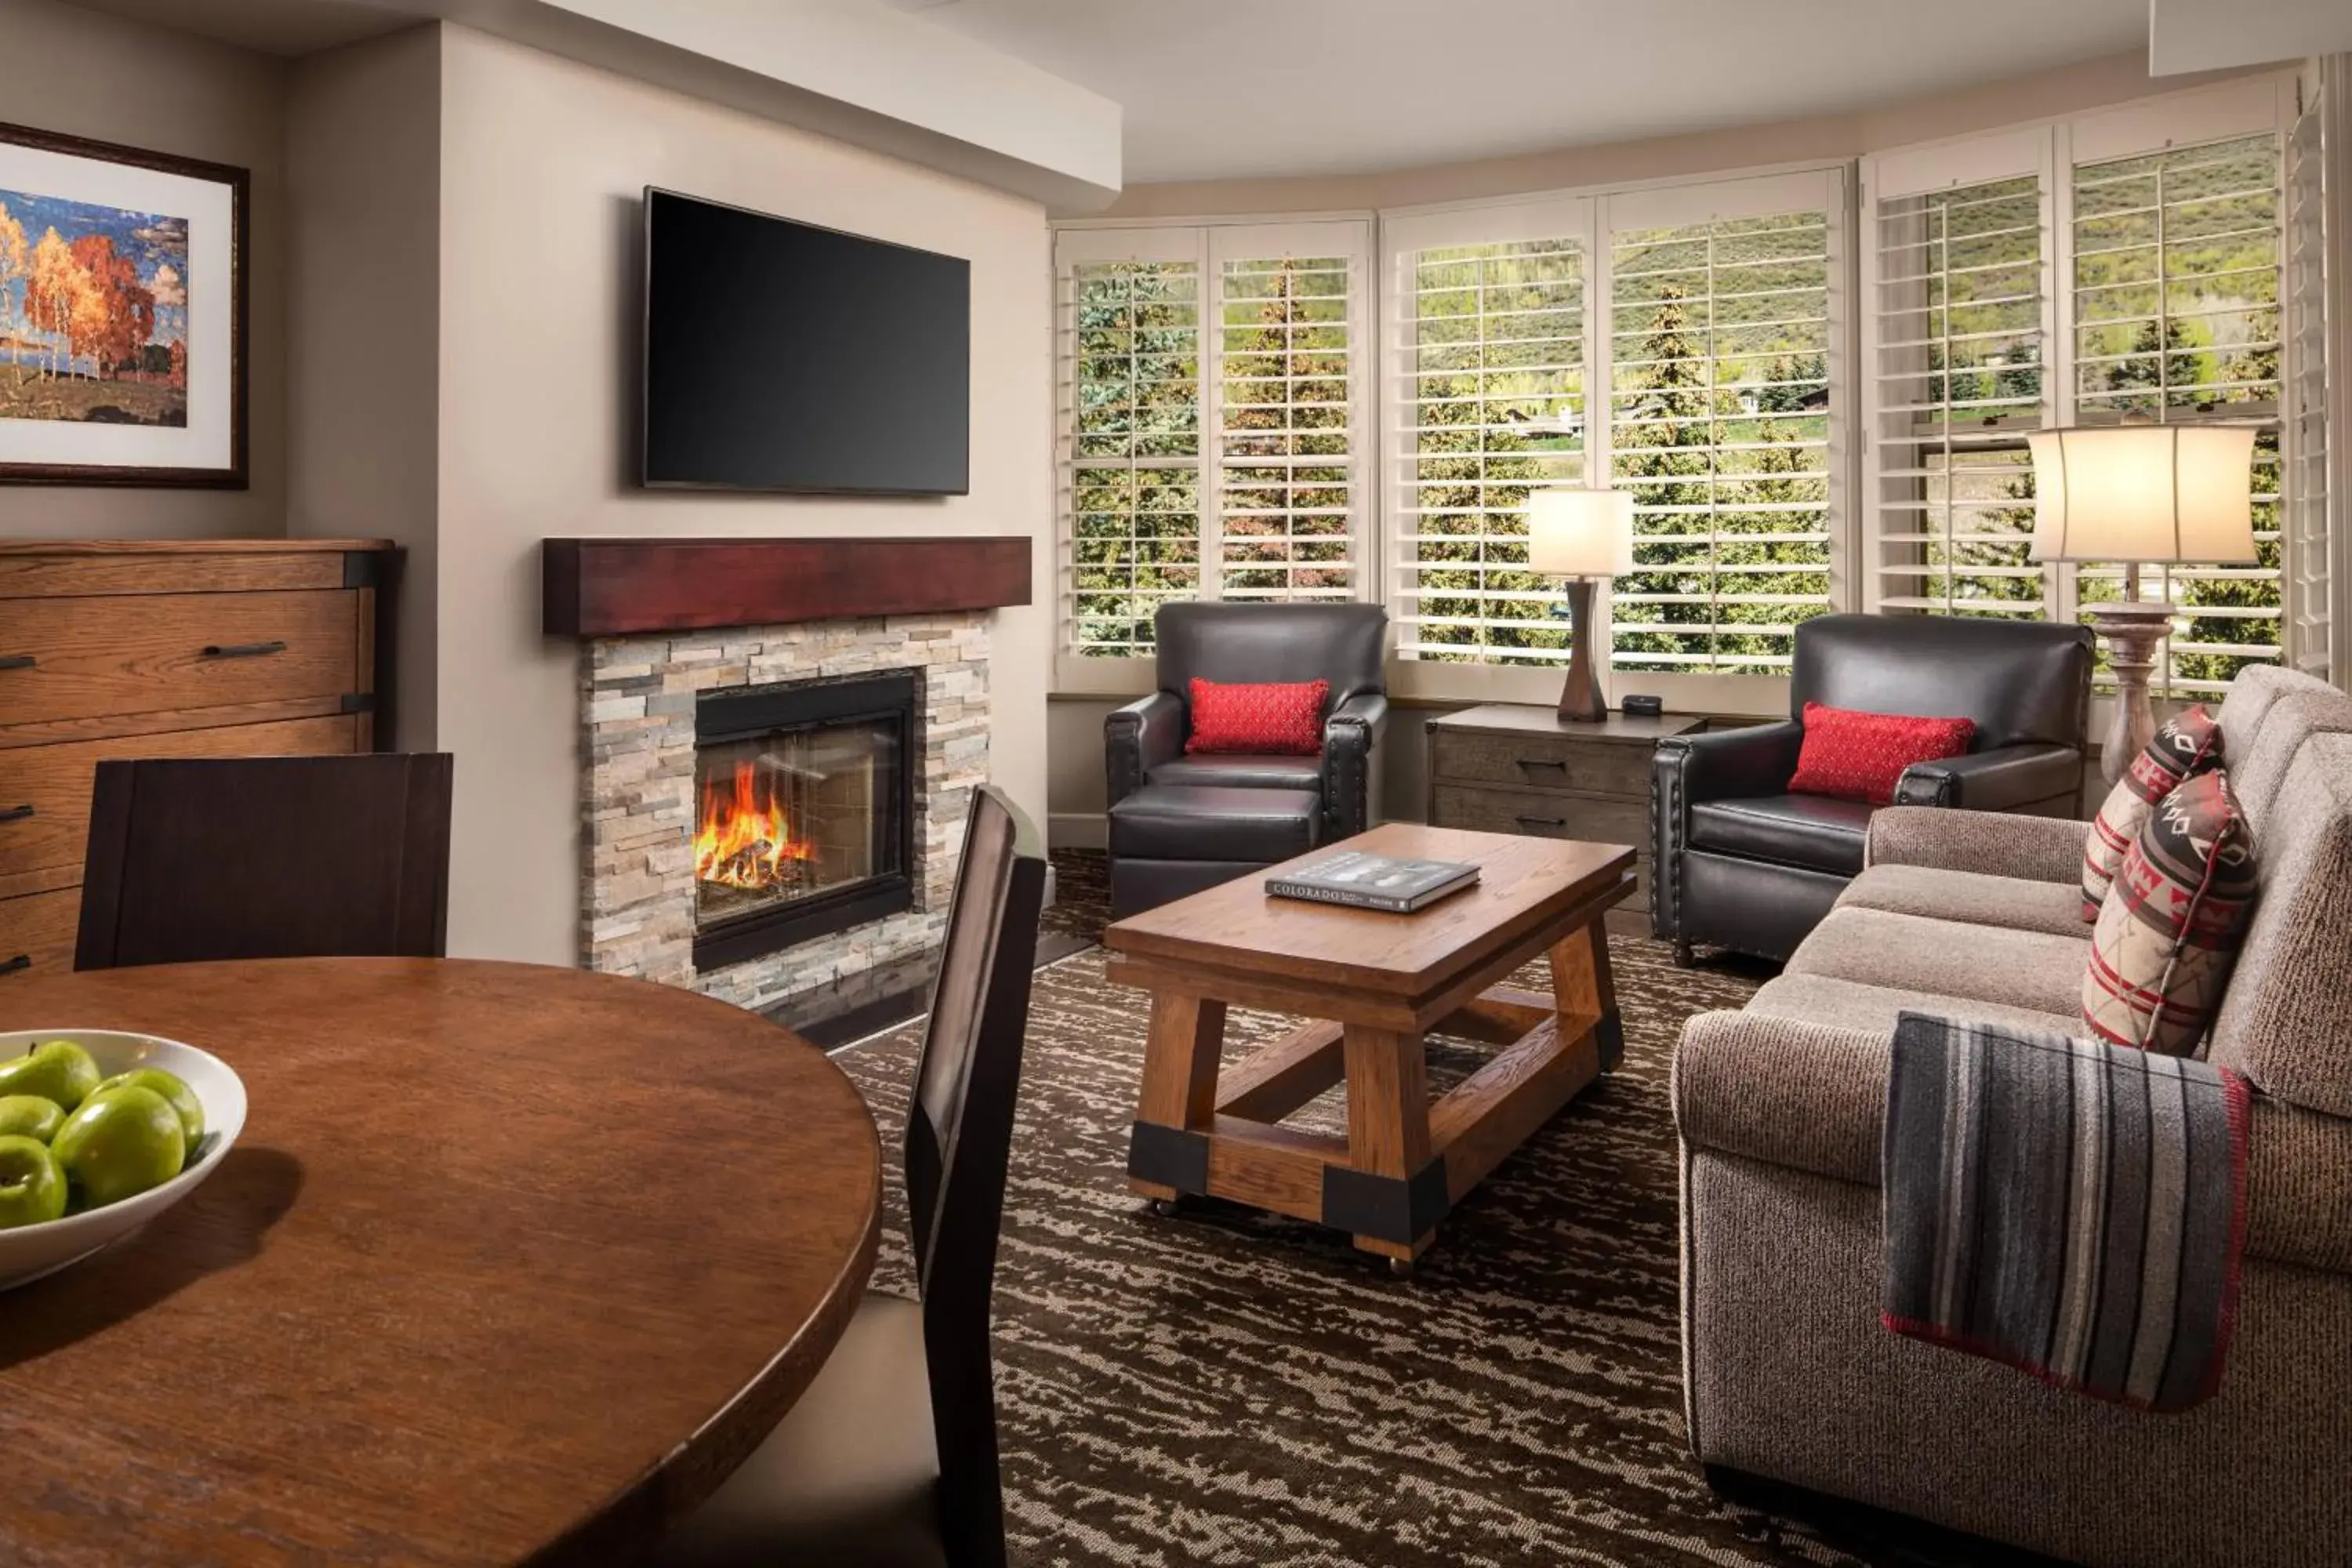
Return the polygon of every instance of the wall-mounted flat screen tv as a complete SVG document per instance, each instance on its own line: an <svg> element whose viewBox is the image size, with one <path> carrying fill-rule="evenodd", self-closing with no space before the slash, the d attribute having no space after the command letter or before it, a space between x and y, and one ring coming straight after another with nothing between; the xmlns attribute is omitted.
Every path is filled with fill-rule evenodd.
<svg viewBox="0 0 2352 1568"><path fill-rule="evenodd" d="M966 260L648 188L646 194L643 481L648 486L837 493L961 494L969 492L970 364L970 263Z"/></svg>

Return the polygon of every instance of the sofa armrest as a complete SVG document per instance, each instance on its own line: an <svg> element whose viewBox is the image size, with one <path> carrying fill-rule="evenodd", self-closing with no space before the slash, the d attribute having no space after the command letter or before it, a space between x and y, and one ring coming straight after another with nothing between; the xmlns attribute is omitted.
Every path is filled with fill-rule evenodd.
<svg viewBox="0 0 2352 1568"><path fill-rule="evenodd" d="M2255 1092L2247 1137L2247 1255L2352 1275L2352 1121Z"/></svg>
<svg viewBox="0 0 2352 1568"><path fill-rule="evenodd" d="M2069 805L2068 816L2081 788L2082 755L2076 749L2050 742L2025 742L1949 758L1914 763L1899 777L1895 795L1895 805L2004 812L2063 799Z"/></svg>
<svg viewBox="0 0 2352 1568"><path fill-rule="evenodd" d="M2072 885L2080 881L2089 823L2066 818L1899 805L1878 810L1870 819L1865 858L1867 865L1911 865Z"/></svg>
<svg viewBox="0 0 2352 1568"><path fill-rule="evenodd" d="M1891 1060L1890 1040L1885 1034L1742 1013L1711 1011L1687 1019L1674 1056L1670 1093L1675 1123L1685 1144L1875 1187L1880 1182L1879 1156Z"/></svg>
<svg viewBox="0 0 2352 1568"><path fill-rule="evenodd" d="M1324 727L1323 770L1324 843L1360 834L1370 826L1370 781L1373 752L1385 728L1389 704L1381 693L1357 693L1337 706L1328 717Z"/></svg>
<svg viewBox="0 0 2352 1568"><path fill-rule="evenodd" d="M1114 805L1141 785L1151 770L1181 755L1184 738L1184 703L1175 693L1162 690L1116 710L1104 718L1107 779L1107 805Z"/></svg>
<svg viewBox="0 0 2352 1568"><path fill-rule="evenodd" d="M1802 724L1790 720L1772 724L1669 738L1659 742L1653 757L1651 803L1652 864L1649 883L1653 935L1663 940L1680 940L1681 855L1687 841L1689 805L1699 801L1783 794L1795 768L1803 736Z"/></svg>

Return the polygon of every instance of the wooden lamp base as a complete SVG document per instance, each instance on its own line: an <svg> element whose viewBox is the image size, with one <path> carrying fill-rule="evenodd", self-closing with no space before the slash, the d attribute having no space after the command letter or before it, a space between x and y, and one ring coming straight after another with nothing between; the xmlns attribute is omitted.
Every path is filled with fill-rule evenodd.
<svg viewBox="0 0 2352 1568"><path fill-rule="evenodd" d="M2109 663L2118 686L2114 712L2101 749L2101 773L2110 784L2117 781L2157 732L2147 683L2158 662L2159 650L2179 609L2171 604L2130 598L2095 605L2091 624L2095 633L2107 642Z"/></svg>
<svg viewBox="0 0 2352 1568"><path fill-rule="evenodd" d="M1593 607L1594 583L1588 578L1570 579L1565 585L1570 615L1571 657L1557 711L1563 721L1597 722L1607 719L1610 710L1591 655L1591 637L1597 634Z"/></svg>

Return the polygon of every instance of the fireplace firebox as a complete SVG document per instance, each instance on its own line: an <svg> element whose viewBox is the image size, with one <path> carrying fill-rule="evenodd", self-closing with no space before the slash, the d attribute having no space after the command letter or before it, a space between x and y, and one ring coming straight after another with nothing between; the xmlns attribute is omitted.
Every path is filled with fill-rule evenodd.
<svg viewBox="0 0 2352 1568"><path fill-rule="evenodd" d="M699 970L736 963L912 908L915 674L908 672L703 693L696 705L695 963Z"/></svg>

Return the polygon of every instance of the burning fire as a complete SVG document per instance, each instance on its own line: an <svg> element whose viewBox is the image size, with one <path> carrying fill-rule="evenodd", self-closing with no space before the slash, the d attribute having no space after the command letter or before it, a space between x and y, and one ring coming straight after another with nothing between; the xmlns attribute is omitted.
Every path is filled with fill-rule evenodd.
<svg viewBox="0 0 2352 1568"><path fill-rule="evenodd" d="M777 794L757 778L750 760L735 763L731 790L714 778L704 784L696 844L697 879L758 891L792 879L792 864L812 858L812 846L793 840L786 816Z"/></svg>

